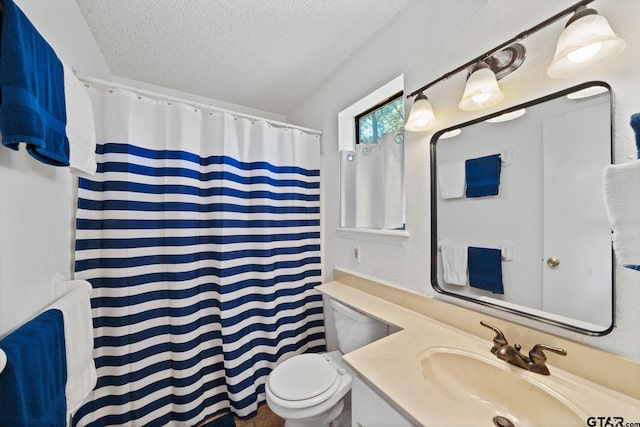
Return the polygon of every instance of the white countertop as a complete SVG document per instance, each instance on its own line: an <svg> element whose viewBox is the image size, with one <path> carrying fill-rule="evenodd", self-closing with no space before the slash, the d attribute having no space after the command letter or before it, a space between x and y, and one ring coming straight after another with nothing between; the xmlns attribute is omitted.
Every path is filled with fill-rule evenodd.
<svg viewBox="0 0 640 427"><path fill-rule="evenodd" d="M454 425L456 421L472 415L464 414L466 402L454 402L443 397L439 389L422 375L421 361L427 351L434 348L455 349L475 355L485 356L489 363L506 370L522 379L555 393L561 400L566 399L580 417L584 417L582 425L587 425L588 416L623 417L626 422L640 422L640 400L602 386L555 367L549 362L550 376L536 374L511 365L496 358L490 351L493 333L488 330L486 340L339 282L335 281L316 287L320 292L385 323L400 327L400 331L345 355L344 360L364 379L372 385L400 411L419 425L434 426ZM535 401L527 403L535 406Z"/></svg>

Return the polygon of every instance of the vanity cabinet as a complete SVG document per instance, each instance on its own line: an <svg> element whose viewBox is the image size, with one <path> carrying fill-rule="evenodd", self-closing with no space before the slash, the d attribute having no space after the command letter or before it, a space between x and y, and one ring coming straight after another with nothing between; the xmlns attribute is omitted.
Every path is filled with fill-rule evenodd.
<svg viewBox="0 0 640 427"><path fill-rule="evenodd" d="M355 377L352 384L352 427L412 427L416 425L409 421L381 396L369 386L362 381L359 377Z"/></svg>

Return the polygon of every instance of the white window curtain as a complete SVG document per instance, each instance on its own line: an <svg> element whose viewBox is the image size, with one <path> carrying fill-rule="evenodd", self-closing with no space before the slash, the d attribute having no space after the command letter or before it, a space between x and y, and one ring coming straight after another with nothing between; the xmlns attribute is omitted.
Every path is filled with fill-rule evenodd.
<svg viewBox="0 0 640 427"><path fill-rule="evenodd" d="M355 151L341 151L341 226L347 228L390 229L402 229L404 225L404 135L403 131L393 131L383 135L377 144L357 144Z"/></svg>
<svg viewBox="0 0 640 427"><path fill-rule="evenodd" d="M280 361L300 352L317 352L325 349L322 298L313 287L320 283L320 136L219 112L139 96L127 90L90 88L98 130L98 171L95 177L79 179L76 245L76 278L91 281L95 345L94 357L98 371L98 386L74 417L74 425L157 425L192 426L215 414L229 410L240 416L251 415L264 400L264 384L271 369Z"/></svg>

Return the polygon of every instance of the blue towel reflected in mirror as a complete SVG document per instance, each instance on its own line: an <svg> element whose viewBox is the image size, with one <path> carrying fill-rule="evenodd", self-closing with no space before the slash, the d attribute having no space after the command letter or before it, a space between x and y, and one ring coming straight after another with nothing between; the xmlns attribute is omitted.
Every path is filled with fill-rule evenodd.
<svg viewBox="0 0 640 427"><path fill-rule="evenodd" d="M635 135L636 146L638 155L638 159L640 159L640 113L636 113L631 116L630 123Z"/></svg>
<svg viewBox="0 0 640 427"><path fill-rule="evenodd" d="M498 195L499 190L501 167L501 159L499 154L466 160L465 165L466 189L466 197L471 198Z"/></svg>
<svg viewBox="0 0 640 427"><path fill-rule="evenodd" d="M469 283L471 287L489 291L498 294L504 294L504 290L502 276L502 264L501 249L496 249L473 247L468 247L468 267Z"/></svg>

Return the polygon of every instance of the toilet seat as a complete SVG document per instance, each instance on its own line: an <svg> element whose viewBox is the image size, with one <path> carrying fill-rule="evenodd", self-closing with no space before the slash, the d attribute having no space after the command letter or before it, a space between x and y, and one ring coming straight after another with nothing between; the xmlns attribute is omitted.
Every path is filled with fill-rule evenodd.
<svg viewBox="0 0 640 427"><path fill-rule="evenodd" d="M317 354L303 354L291 358L282 363L273 370L268 379L267 385L275 402L280 405L287 408L304 408L319 404L325 401L335 394L341 383L341 375L325 356Z"/></svg>

